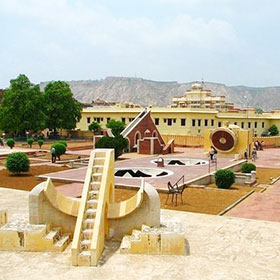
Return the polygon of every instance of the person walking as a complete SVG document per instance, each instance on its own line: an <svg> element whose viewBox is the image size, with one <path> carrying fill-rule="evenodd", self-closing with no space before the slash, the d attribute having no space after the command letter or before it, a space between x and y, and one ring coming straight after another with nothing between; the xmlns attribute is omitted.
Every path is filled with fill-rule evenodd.
<svg viewBox="0 0 280 280"><path fill-rule="evenodd" d="M54 147L52 147L50 151L51 153L51 162L54 163L56 162L56 153L55 155L56 152Z"/></svg>
<svg viewBox="0 0 280 280"><path fill-rule="evenodd" d="M252 152L252 161L256 161L257 159L257 151L255 147Z"/></svg>

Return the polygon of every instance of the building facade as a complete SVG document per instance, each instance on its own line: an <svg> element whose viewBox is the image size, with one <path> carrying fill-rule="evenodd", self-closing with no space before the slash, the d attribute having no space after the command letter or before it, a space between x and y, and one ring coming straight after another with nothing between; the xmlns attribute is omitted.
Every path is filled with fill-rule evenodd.
<svg viewBox="0 0 280 280"><path fill-rule="evenodd" d="M178 108L194 108L213 109L219 111L226 111L230 110L234 108L234 104L230 102L226 102L225 96L212 96L211 91L203 88L203 84L201 84L195 83L197 84L193 84L190 90L187 90L184 96L175 97L172 99L172 103L171 107Z"/></svg>
<svg viewBox="0 0 280 280"><path fill-rule="evenodd" d="M248 129L251 131L253 136L260 136L264 132L273 124L280 128L280 110L276 110L268 113L257 114L255 109L242 110L238 110L230 112L221 112L216 110L210 109L182 108L155 107L150 109L153 120L159 131L163 135L201 136L203 136L206 129L222 127L226 123L233 124L238 126L243 129ZM91 122L96 121L100 123L103 128L105 128L107 123L110 119L114 119L124 122L126 125L133 121L134 119L142 110L141 108L119 108L115 107L105 108L94 108L84 108L82 112L82 117L76 129L81 131L88 131L88 127Z"/></svg>

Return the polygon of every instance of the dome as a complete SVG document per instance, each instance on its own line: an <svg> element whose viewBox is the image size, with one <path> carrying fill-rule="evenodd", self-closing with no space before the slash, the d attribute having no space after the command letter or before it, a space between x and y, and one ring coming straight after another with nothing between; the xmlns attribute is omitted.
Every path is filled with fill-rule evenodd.
<svg viewBox="0 0 280 280"><path fill-rule="evenodd" d="M192 84L191 88L194 89L202 89L203 88L201 84L197 83L193 83L195 84Z"/></svg>

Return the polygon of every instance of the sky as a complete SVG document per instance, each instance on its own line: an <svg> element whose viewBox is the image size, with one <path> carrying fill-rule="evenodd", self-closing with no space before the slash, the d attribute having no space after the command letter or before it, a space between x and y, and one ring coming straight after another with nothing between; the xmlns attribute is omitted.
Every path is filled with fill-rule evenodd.
<svg viewBox="0 0 280 280"><path fill-rule="evenodd" d="M259 86L280 86L280 57L279 53L280 41L280 21L279 17L280 1L276 0L120 0L75 0L0 0L0 88L8 88L10 80L15 78L21 73L27 75L33 83L55 80L94 80L112 76L136 77L159 81L171 81L186 82L203 80L231 85Z"/></svg>

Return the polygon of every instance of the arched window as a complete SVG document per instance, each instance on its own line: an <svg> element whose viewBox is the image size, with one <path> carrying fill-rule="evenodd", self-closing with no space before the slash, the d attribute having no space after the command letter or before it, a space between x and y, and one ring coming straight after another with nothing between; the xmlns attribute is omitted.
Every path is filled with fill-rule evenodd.
<svg viewBox="0 0 280 280"><path fill-rule="evenodd" d="M152 136L153 137L158 137L157 131L155 130L154 129Z"/></svg>
<svg viewBox="0 0 280 280"><path fill-rule="evenodd" d="M138 140L141 139L141 134L138 130L135 134L135 140L134 145L137 145L138 144Z"/></svg>

